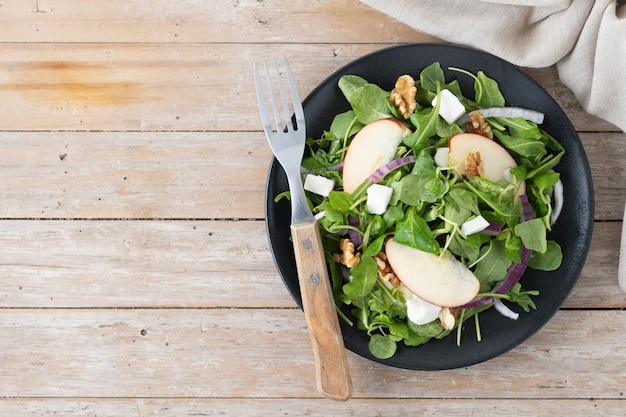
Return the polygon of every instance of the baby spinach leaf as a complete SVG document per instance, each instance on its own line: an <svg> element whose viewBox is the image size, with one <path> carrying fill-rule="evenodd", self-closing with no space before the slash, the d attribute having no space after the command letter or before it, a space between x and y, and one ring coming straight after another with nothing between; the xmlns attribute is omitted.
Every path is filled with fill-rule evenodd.
<svg viewBox="0 0 626 417"><path fill-rule="evenodd" d="M512 261L516 263L521 263L521 255L522 243L521 239L517 236L512 236L505 241L505 249L507 257Z"/></svg>
<svg viewBox="0 0 626 417"><path fill-rule="evenodd" d="M344 138L348 138L356 134L364 125L359 122L354 111L350 109L349 111L339 114L334 118L332 124L331 122L330 131L333 135L333 136L339 140L343 140Z"/></svg>
<svg viewBox="0 0 626 417"><path fill-rule="evenodd" d="M446 203L456 203L460 207L465 209L478 216L480 213L478 206L477 198L476 194L466 189L456 187L451 189L446 198Z"/></svg>
<svg viewBox="0 0 626 417"><path fill-rule="evenodd" d="M392 114L388 98L390 94L374 84L367 84L357 90L351 95L350 103L357 117L358 121L364 125L383 118L391 117Z"/></svg>
<svg viewBox="0 0 626 417"><path fill-rule="evenodd" d="M549 240L547 243L547 250L543 253L533 252L529 260L528 265L534 269L546 271L552 271L558 269L561 265L563 256L560 245L556 241Z"/></svg>
<svg viewBox="0 0 626 417"><path fill-rule="evenodd" d="M329 202L331 207L336 210L342 212L348 212L350 208L354 202L353 198L351 194L343 191L331 191L328 196Z"/></svg>
<svg viewBox="0 0 626 417"><path fill-rule="evenodd" d="M429 323L421 325L417 325L409 320L407 323L411 331L418 335L429 338L438 336L442 333L443 329L441 325L439 320L435 320Z"/></svg>
<svg viewBox="0 0 626 417"><path fill-rule="evenodd" d="M375 256L383 250L384 243L387 238L390 234L384 234L379 236L370 243L363 252L361 256Z"/></svg>
<svg viewBox="0 0 626 417"><path fill-rule="evenodd" d="M536 218L517 224L514 229L515 233L518 237L520 237L524 246L529 249L541 253L545 253L547 250L546 229L541 219Z"/></svg>
<svg viewBox="0 0 626 417"><path fill-rule="evenodd" d="M373 334L370 338L368 345L369 350L375 358L383 359L387 359L392 357L395 353L397 349L397 343L389 337L384 336L380 334Z"/></svg>
<svg viewBox="0 0 626 417"><path fill-rule="evenodd" d="M474 274L481 283L481 290L485 288L485 284L489 288L491 287L491 283L502 280L505 276L512 262L506 257L505 250L505 245L503 241L496 240L492 240L490 245L483 247L480 254L482 258L477 264Z"/></svg>
<svg viewBox="0 0 626 417"><path fill-rule="evenodd" d="M397 223L395 231L394 240L399 243L407 245L416 249L435 254L439 252L440 246L433 236L429 227L425 220L420 217L414 207L409 207L406 212L405 216L402 221Z"/></svg>
<svg viewBox="0 0 626 417"><path fill-rule="evenodd" d="M338 84L339 87L347 101L350 102L353 95L356 91L369 83L366 79L356 75L344 75L339 79Z"/></svg>

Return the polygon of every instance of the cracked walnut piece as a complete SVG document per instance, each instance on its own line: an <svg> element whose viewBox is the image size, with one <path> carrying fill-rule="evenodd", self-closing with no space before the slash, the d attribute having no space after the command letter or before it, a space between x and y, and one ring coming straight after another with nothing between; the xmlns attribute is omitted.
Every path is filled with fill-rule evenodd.
<svg viewBox="0 0 626 417"><path fill-rule="evenodd" d="M472 111L469 115L469 122L466 123L466 127L468 132L478 134L487 138L493 140L493 134L492 130L485 120L482 114L478 111Z"/></svg>
<svg viewBox="0 0 626 417"><path fill-rule="evenodd" d="M356 265L360 262L360 253L355 253L355 247L353 243L348 239L341 239L339 245L342 252L341 254L333 254L333 259L338 262L350 268Z"/></svg>
<svg viewBox="0 0 626 417"><path fill-rule="evenodd" d="M415 97L417 90L414 79L409 75L402 75L397 80L395 84L395 88L391 91L390 100L398 110L401 115L407 120L415 111L417 104Z"/></svg>
<svg viewBox="0 0 626 417"><path fill-rule="evenodd" d="M377 266L378 272L381 278L385 281L389 282L394 288L398 288L401 283L399 279L395 274L391 267L387 261L386 255L382 252L374 256Z"/></svg>
<svg viewBox="0 0 626 417"><path fill-rule="evenodd" d="M446 330L451 330L454 326L456 322L456 317L455 313L451 311L448 307L444 307L441 311L439 316L442 327Z"/></svg>
<svg viewBox="0 0 626 417"><path fill-rule="evenodd" d="M484 172L484 165L479 151L474 152L469 152L465 161L465 172L466 170L465 176L470 179L476 176L485 177Z"/></svg>

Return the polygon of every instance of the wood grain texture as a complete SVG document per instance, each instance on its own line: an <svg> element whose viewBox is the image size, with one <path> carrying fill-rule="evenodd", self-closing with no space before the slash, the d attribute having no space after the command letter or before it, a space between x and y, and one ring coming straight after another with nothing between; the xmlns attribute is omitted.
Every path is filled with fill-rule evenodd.
<svg viewBox="0 0 626 417"><path fill-rule="evenodd" d="M301 43L326 43L341 40L347 43L377 43L404 42L412 40L436 39L417 32L387 16L377 12L355 0L292 0L287 4L280 0L212 0L208 3L191 0L155 0L148 4L140 0L110 0L97 6L78 0L55 1L51 0L36 1L5 2L0 13L0 24L3 28L0 42L32 42L45 43L56 42L89 43L93 42L192 43L249 43L266 42L283 43L296 40ZM347 25L348 20L360 23ZM294 33L291 39L285 34Z"/></svg>
<svg viewBox="0 0 626 417"><path fill-rule="evenodd" d="M49 220L45 221L3 220L0 224L0 269L0 301L3 308L171 308L175 307L200 308L228 307L249 308L296 308L295 303L285 288L274 265L262 221L151 221ZM602 222L596 224L592 245L580 278L563 307L569 309L626 308L626 301L617 284L620 223Z"/></svg>
<svg viewBox="0 0 626 417"><path fill-rule="evenodd" d="M254 399L172 399L153 399L147 398L123 399L82 399L70 400L48 399L0 399L0 408L6 411L8 415L39 416L61 415L75 417L157 416L164 417L226 416L243 415L253 417L264 417L279 414L286 417L292 416L331 417L359 417L373 415L450 415L508 417L512 415L519 417L548 417L572 415L619 417L623 416L624 404L623 400L611 400L595 399L573 400L551 399L542 400L516 399L392 399L354 399L346 403L330 402L326 400L309 398L287 399L262 398Z"/></svg>
<svg viewBox="0 0 626 417"><path fill-rule="evenodd" d="M265 232L264 188L271 155L262 132L251 79L252 62L287 55L303 98L333 71L363 55L393 45L414 42L438 42L354 0L178 0L85 2L81 0L9 0L0 3L0 331L0 416L188 416L205 415L288 416L443 415L536 416L585 415L620 416L624 415L626 299L617 284L617 256L626 190L624 132L585 112L558 78L556 68L522 68L554 96L579 132L590 163L595 191L595 227L590 251L576 287L552 321L520 346L493 360L462 369L436 372L407 371L378 364L348 352L354 392L350 402L330 402L316 391L314 358L304 317L277 274Z"/></svg>
<svg viewBox="0 0 626 417"><path fill-rule="evenodd" d="M3 153L0 168L0 218L170 218L175 219L264 218L265 184L272 154L262 132L0 132ZM579 133L590 163L595 189L595 220L621 221L626 191L626 173L622 165L626 158L625 133Z"/></svg>
<svg viewBox="0 0 626 417"><path fill-rule="evenodd" d="M318 390L329 399L339 401L348 401L352 395L353 387L342 334L339 322L333 294L332 284L329 278L321 237L320 228L316 221L291 224L291 230L302 303L315 361L316 378Z"/></svg>
<svg viewBox="0 0 626 417"><path fill-rule="evenodd" d="M265 183L271 157L271 151L262 133L184 132L29 132L9 133L0 133L0 141L3 145L3 158L0 164L0 216L6 218L190 218L194 219L235 218L264 218Z"/></svg>
<svg viewBox="0 0 626 417"><path fill-rule="evenodd" d="M51 310L44 313L40 310L0 310L0 348L3 372L0 376L0 397L143 398L236 398L321 398L315 387L313 356L303 314L296 310L272 309L183 309ZM534 336L514 350L490 361L458 370L427 372L402 370L375 363L348 353L354 388L353 398L397 398L518 399L538 398L623 399L626 375L616 370L626 365L626 350L622 336L626 328L626 311L563 311Z"/></svg>
<svg viewBox="0 0 626 417"><path fill-rule="evenodd" d="M304 48L299 43L269 44L243 44L235 46L221 43L154 44L150 43L8 43L2 44L3 64L0 68L0 92L4 99L0 103L0 130L105 130L126 131L130 130L153 131L171 130L180 131L242 131L258 130L260 126L256 101L250 95L252 88L252 62L275 56L288 56L301 96L306 97L311 90L337 69L357 58L390 45L366 43L327 43L311 44ZM571 119L576 128L582 130L615 130L611 125L585 113L575 101L570 91L557 80L553 71L528 69L528 73L552 93ZM382 86L390 90L394 86Z"/></svg>

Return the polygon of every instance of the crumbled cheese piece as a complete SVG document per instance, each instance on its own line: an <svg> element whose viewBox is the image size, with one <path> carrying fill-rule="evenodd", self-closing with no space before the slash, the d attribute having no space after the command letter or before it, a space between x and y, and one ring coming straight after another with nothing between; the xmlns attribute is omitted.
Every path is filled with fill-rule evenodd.
<svg viewBox="0 0 626 417"><path fill-rule="evenodd" d="M446 89L445 89L440 92L441 104L439 108L439 115L443 118L450 124L456 122L460 117L464 115L466 111L464 106L460 101L453 93ZM432 101L432 106L435 107L438 100L438 95Z"/></svg>
<svg viewBox="0 0 626 417"><path fill-rule="evenodd" d="M407 316L410 321L418 325L421 325L429 323L438 318L442 309L441 307L430 303L414 295L413 298L407 299L406 303L407 309Z"/></svg>
<svg viewBox="0 0 626 417"><path fill-rule="evenodd" d="M449 166L448 156L449 154L449 147L439 147L441 148L437 148L434 156L434 160L436 165L441 168L445 168Z"/></svg>
<svg viewBox="0 0 626 417"><path fill-rule="evenodd" d="M367 188L367 207L369 212L373 214L384 214L390 201L392 195L393 189L390 187L378 184L374 184Z"/></svg>
<svg viewBox="0 0 626 417"><path fill-rule="evenodd" d="M463 234L467 236L472 234L477 233L485 229L489 226L489 222L481 216L477 216L467 221L461 226L461 230Z"/></svg>
<svg viewBox="0 0 626 417"><path fill-rule="evenodd" d="M322 176L311 174L307 174L304 185L304 189L308 191L322 196L327 197L334 188L335 183L331 180Z"/></svg>

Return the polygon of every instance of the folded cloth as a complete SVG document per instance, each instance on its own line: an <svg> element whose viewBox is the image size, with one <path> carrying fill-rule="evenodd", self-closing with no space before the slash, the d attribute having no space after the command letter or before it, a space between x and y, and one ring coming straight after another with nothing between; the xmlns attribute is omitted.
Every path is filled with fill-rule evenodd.
<svg viewBox="0 0 626 417"><path fill-rule="evenodd" d="M435 36L443 40L484 50L519 66L530 67L543 67L555 65L560 79L572 92L587 112L612 123L622 130L626 130L626 33L626 7L618 7L616 0L368 0L362 0L367 4L422 32Z"/></svg>

